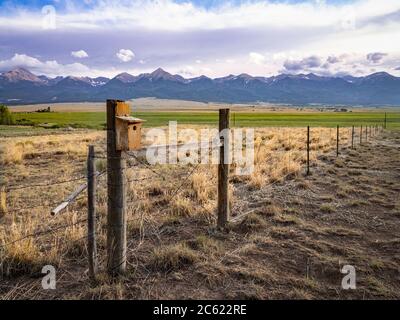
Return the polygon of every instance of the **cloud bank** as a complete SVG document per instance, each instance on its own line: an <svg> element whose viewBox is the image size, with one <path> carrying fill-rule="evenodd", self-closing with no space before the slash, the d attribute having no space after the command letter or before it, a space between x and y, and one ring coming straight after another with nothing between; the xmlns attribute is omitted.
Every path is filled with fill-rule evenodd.
<svg viewBox="0 0 400 320"><path fill-rule="evenodd" d="M40 62L35 68L41 73L70 71L77 75L85 69L88 75L105 75L112 76L122 71L134 73L151 71L160 66L172 72L189 72L194 76L202 74L213 77L229 74L249 73L255 75L272 75L282 71L290 73L310 71L321 74L345 74L360 75L371 73L375 68L400 75L397 69L400 63L400 42L392 40L400 38L400 2L396 0L364 0L332 2L318 1L289 2L279 1L219 2L215 5L206 7L190 1L155 0L113 1L109 0L69 1L53 1L54 10L19 5L15 2L0 6L0 57L2 69L15 65L15 54L30 57ZM49 62L58 67L48 68ZM85 63L76 65L76 59Z"/></svg>

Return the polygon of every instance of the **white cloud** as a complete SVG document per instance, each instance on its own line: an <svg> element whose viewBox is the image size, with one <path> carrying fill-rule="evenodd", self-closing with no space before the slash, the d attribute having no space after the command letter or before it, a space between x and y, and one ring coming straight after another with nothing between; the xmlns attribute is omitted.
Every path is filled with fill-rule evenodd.
<svg viewBox="0 0 400 320"><path fill-rule="evenodd" d="M128 62L132 60L135 56L135 55L131 50L127 49L120 49L118 53L116 53L116 56L123 62Z"/></svg>
<svg viewBox="0 0 400 320"><path fill-rule="evenodd" d="M254 63L258 65L261 65L265 63L265 56L261 54L255 52L251 52L249 55L249 58L250 62Z"/></svg>
<svg viewBox="0 0 400 320"><path fill-rule="evenodd" d="M107 49L99 53L96 67L111 72L116 55L121 62L129 62L136 57L130 49L119 49L127 43L135 43L135 47L141 48L139 66L141 71L161 66L170 70L184 70L187 65L199 65L210 70L208 76L222 76L228 74L246 73L262 75L280 72L285 61L290 69L304 68L322 72L338 72L340 68L353 73L351 66L357 64L357 71L370 72L372 64L379 65L379 70L393 70L400 65L390 59L400 55L400 42L392 40L400 38L400 0L353 0L346 3L320 0L308 1L275 1L269 0L221 2L207 8L196 5L194 1L154 0L85 0L91 3L83 9L78 0L68 0L69 6L57 11L57 30L51 31L69 35L69 42L65 41L66 46L72 43L78 48L83 47L90 52L95 50L106 40L108 44ZM51 56L51 46L43 46L43 39L48 33L42 29L42 16L39 11L30 11L28 7L17 8L11 13L0 12L0 37L7 45L5 53L10 55L16 52L36 52L40 42L47 56ZM313 55L321 57L322 65L311 67L304 63L295 63ZM384 59L366 60L367 54L381 52L389 53ZM23 43L27 30L32 31L31 50L25 50L30 45ZM348 61L333 62L344 53L351 55ZM55 52L55 60L62 62L63 56L58 57ZM119 64L117 68L126 68L126 64ZM34 37L41 38L36 45ZM198 70L185 69L197 74ZM82 37L73 38L78 32ZM86 44L83 39L89 39Z"/></svg>
<svg viewBox="0 0 400 320"><path fill-rule="evenodd" d="M339 63L340 61L340 59L338 57L334 56L329 56L327 59L327 63L332 64Z"/></svg>
<svg viewBox="0 0 400 320"><path fill-rule="evenodd" d="M375 64L380 63L384 57L388 55L387 53L375 52L373 53L371 53L367 54L367 60Z"/></svg>
<svg viewBox="0 0 400 320"><path fill-rule="evenodd" d="M73 51L71 52L71 56L75 57L76 58L85 58L89 57L89 56L86 51L82 50L78 50L80 51Z"/></svg>
<svg viewBox="0 0 400 320"><path fill-rule="evenodd" d="M69 75L85 75L89 73L90 69L86 66L82 64L78 63L68 64L63 65L54 60L45 61L41 61L36 58L23 54L15 54L12 58L5 60L0 60L0 70L5 71L9 70L16 67L23 67L28 69L33 72L40 74L45 74L50 76Z"/></svg>
<svg viewBox="0 0 400 320"><path fill-rule="evenodd" d="M170 70L172 73L177 73L185 77L190 77L188 78L200 76L206 74L208 74L212 71L208 68L205 68L200 66L197 64L196 66L188 65L185 66L179 69L174 69L174 68Z"/></svg>
<svg viewBox="0 0 400 320"><path fill-rule="evenodd" d="M345 23L347 29L348 21L354 19L357 24L378 16L384 16L400 9L400 4L398 0L357 0L350 4L329 4L324 1L295 3L264 1L247 1L237 5L229 4L221 1L221 5L206 9L187 1L180 3L170 0L157 1L151 0L134 0L132 1L102 1L94 2L90 9L83 10L79 5L70 5L65 12L57 12L57 28L69 29L73 28L94 30L100 28L107 29L111 28L126 29L141 27L153 30L177 30L181 31L197 29L217 30L230 28L273 27L322 27L333 26L340 30ZM30 27L41 29L42 17L39 13L28 12L24 9L20 9L17 13L22 19L13 19L16 17L6 17L2 22L3 26Z"/></svg>
<svg viewBox="0 0 400 320"><path fill-rule="evenodd" d="M313 55L300 60L286 60L284 64L284 67L287 71L292 72L297 72L303 70L307 70L320 67L322 63L320 57Z"/></svg>

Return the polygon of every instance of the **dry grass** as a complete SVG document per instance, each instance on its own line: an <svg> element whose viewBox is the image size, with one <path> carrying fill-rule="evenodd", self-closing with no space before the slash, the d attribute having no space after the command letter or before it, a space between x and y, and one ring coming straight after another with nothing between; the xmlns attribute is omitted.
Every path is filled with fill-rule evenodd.
<svg viewBox="0 0 400 320"><path fill-rule="evenodd" d="M199 258L195 251L191 249L185 244L176 244L172 245L164 246L154 249L149 265L153 270L158 271L162 271L166 272L174 270L179 270L186 266L191 265L196 262Z"/></svg>
<svg viewBox="0 0 400 320"><path fill-rule="evenodd" d="M5 164L20 164L25 159L33 158L42 156L44 152L50 152L55 155L67 155L68 157L85 156L87 153L87 146L89 141L104 140L104 134L100 132L94 132L83 135L78 134L60 135L53 135L34 137L8 138L0 138L0 163Z"/></svg>
<svg viewBox="0 0 400 320"><path fill-rule="evenodd" d="M335 211L335 209L332 205L328 204L322 204L320 208L321 212L326 213L331 213Z"/></svg>
<svg viewBox="0 0 400 320"><path fill-rule="evenodd" d="M55 293L47 293L40 290L20 290L13 298L30 297L33 291L37 298L108 299L131 298L207 298L211 299L238 298L253 299L276 298L341 298L339 264L352 259L361 273L370 275L370 279L362 279L367 286L366 293L352 292L348 297L399 297L388 283L393 279L394 247L399 242L390 235L397 234L400 203L392 200L399 188L394 175L378 177L386 183L379 183L377 177L362 169L351 169L359 161L369 169L383 153L386 172L395 172L399 154L393 150L352 151L336 159L335 152L335 130L312 129L312 177L304 178L306 130L302 129L268 129L256 129L255 172L249 177L235 176L233 166L230 190L232 215L236 215L255 208L254 212L224 233L214 230L217 193L216 165L201 165L191 176L187 176L193 166L182 165L153 167L157 174L131 160L125 176L131 180L152 176L146 181L128 183L128 274L120 282L113 282L104 273L107 197L104 178L99 181L97 208L98 217L98 243L100 259L100 272L97 287L87 287L85 232L85 223L47 234L37 238L30 238L8 245L12 241L43 229L72 224L86 216L86 199L80 199L62 215L53 218L49 216L52 201L64 199L79 182L48 188L17 190L9 193L7 201L10 213L0 220L0 275L10 285L40 271L44 264L54 264L62 274L59 286L64 289ZM0 141L0 160L4 168L2 180L14 186L56 181L85 175L86 145L93 142L104 147L104 132L89 132L83 135L45 136ZM102 158L96 162L97 170L103 170L106 163ZM41 207L14 212L29 205L41 205ZM344 130L342 145L348 143ZM371 246L370 239L380 239ZM378 271L385 274L383 279L379 278ZM0 286L0 294L8 291Z"/></svg>
<svg viewBox="0 0 400 320"><path fill-rule="evenodd" d="M282 128L269 128L267 129L256 129L255 150L255 169L249 180L249 187L252 189L259 189L267 184L279 181L289 176L298 176L304 168L306 160L306 130L302 128L292 128L288 129ZM310 154L310 161L316 166L318 156L333 151L336 147L334 134L331 129L321 128L313 128L311 133ZM342 147L349 145L349 138L347 129L343 128L341 131L341 142Z"/></svg>

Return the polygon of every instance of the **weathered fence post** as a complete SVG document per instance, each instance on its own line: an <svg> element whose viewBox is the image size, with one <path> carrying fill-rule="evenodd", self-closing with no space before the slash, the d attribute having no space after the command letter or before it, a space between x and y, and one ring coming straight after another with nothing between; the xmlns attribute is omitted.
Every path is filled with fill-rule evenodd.
<svg viewBox="0 0 400 320"><path fill-rule="evenodd" d="M6 214L7 212L6 194L6 190L5 186L1 186L0 189L0 218Z"/></svg>
<svg viewBox="0 0 400 320"><path fill-rule="evenodd" d="M339 125L337 125L337 135L336 139L337 145L337 156L339 156Z"/></svg>
<svg viewBox="0 0 400 320"><path fill-rule="evenodd" d="M363 127L361 124L360 129L360 146L362 143L362 138L363 130L362 132Z"/></svg>
<svg viewBox="0 0 400 320"><path fill-rule="evenodd" d="M310 126L308 126L307 129L307 175L311 174L310 173Z"/></svg>
<svg viewBox="0 0 400 320"><path fill-rule="evenodd" d="M89 276L92 281L95 281L97 270L97 259L96 236L96 178L95 157L95 153L94 146L90 145L89 148L87 164L87 191L88 197L87 201L88 211L88 254L89 272Z"/></svg>
<svg viewBox="0 0 400 320"><path fill-rule="evenodd" d="M368 142L368 125L366 125L365 128L365 134L366 142Z"/></svg>
<svg viewBox="0 0 400 320"><path fill-rule="evenodd" d="M353 124L352 129L352 136L351 140L352 138L351 143L352 149L354 149L354 142L355 128Z"/></svg>
<svg viewBox="0 0 400 320"><path fill-rule="evenodd" d="M221 229L225 228L229 218L229 156L230 152L229 125L229 109L219 109L219 131L221 142L219 162L218 171L218 212L217 227Z"/></svg>
<svg viewBox="0 0 400 320"><path fill-rule="evenodd" d="M114 275L123 274L126 270L126 188L124 178L124 171L126 167L126 159L123 151L118 151L116 144L116 120L118 105L125 102L114 100L107 100L107 185L108 201L107 224L107 269L109 274Z"/></svg>

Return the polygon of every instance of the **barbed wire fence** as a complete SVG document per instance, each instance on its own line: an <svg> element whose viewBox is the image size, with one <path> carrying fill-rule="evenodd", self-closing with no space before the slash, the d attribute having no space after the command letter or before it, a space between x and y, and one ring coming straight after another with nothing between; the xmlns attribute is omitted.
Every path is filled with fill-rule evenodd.
<svg viewBox="0 0 400 320"><path fill-rule="evenodd" d="M33 232L7 242L3 238L0 244L0 251L28 239L39 239L46 236L55 236L61 231L87 223L87 234L73 241L87 240L90 279L95 279L98 266L96 235L98 232L100 219L96 212L97 199L96 194L96 188L102 188L107 191L108 213L107 228L111 227L109 214L114 210L110 205L115 202L111 199L115 194L110 193L110 188L114 187L110 181L115 174L123 178L116 183L124 190L122 195L123 215L122 220L126 229L126 214L128 206L138 202L137 198L127 200L125 186L134 183L143 183L156 180L167 182L173 179L179 179L180 183L166 193L166 198L164 202L167 206L182 193L186 185L191 183L191 177L201 169L201 162L193 165L182 174L166 174L158 167L150 164L139 155L148 150L144 147L138 152L124 152L123 157L124 165L119 168L113 168L109 166L110 160L121 160L121 156L113 157L99 145L100 153L96 153L92 145L88 154L86 175L53 182L24 185L10 185L1 189L0 216L20 213L43 208L55 208L50 212L53 216L57 216L78 201L85 200L88 209L87 217L72 222L60 223L54 218L54 225ZM280 152L286 155L287 168L279 178L264 185L263 190L271 188L294 174L295 170L290 169L295 160L292 145L294 140L302 145L296 150L302 154L301 163L301 170L307 175L312 173L312 169L317 166L318 158L324 156L330 152L335 151L338 158L343 149L356 149L358 145L367 143L374 137L378 136L385 128L385 124L378 124L371 126L353 126L345 128L336 127L336 134L331 128L326 136L326 130L308 127L304 131L300 138L291 136L291 131L283 132L282 150L272 150L269 159L274 160L273 156ZM227 222L237 222L256 210L252 209L240 212L235 212L235 216L229 219L230 208L229 185L231 183L230 170L225 168L223 163L218 163L218 198L213 210L205 206L201 200L196 203L211 217L215 217L221 230L225 228ZM86 180L86 182L80 185L66 198L50 202L46 199L40 203L22 208L8 209L7 198L10 193L31 189L54 188ZM107 237L107 268L110 274L118 274L124 271L121 267L126 262L126 232L119 241L125 242L125 246L120 247L123 252L115 253L116 247ZM222 126L229 128L229 112L220 113L220 124L224 117ZM107 160L108 167L100 171L96 171L96 161ZM220 156L225 154L225 149L230 147L222 141L217 147ZM267 147L271 139L263 139L259 146ZM138 174L133 177L128 177L127 171L131 169ZM44 246L43 250L49 250L60 242L54 241L55 245ZM141 177L143 169L147 174ZM113 260L115 254L119 255L117 259ZM116 106L112 101L109 105ZM278 161L283 157L277 156ZM167 145L158 147L172 147Z"/></svg>

